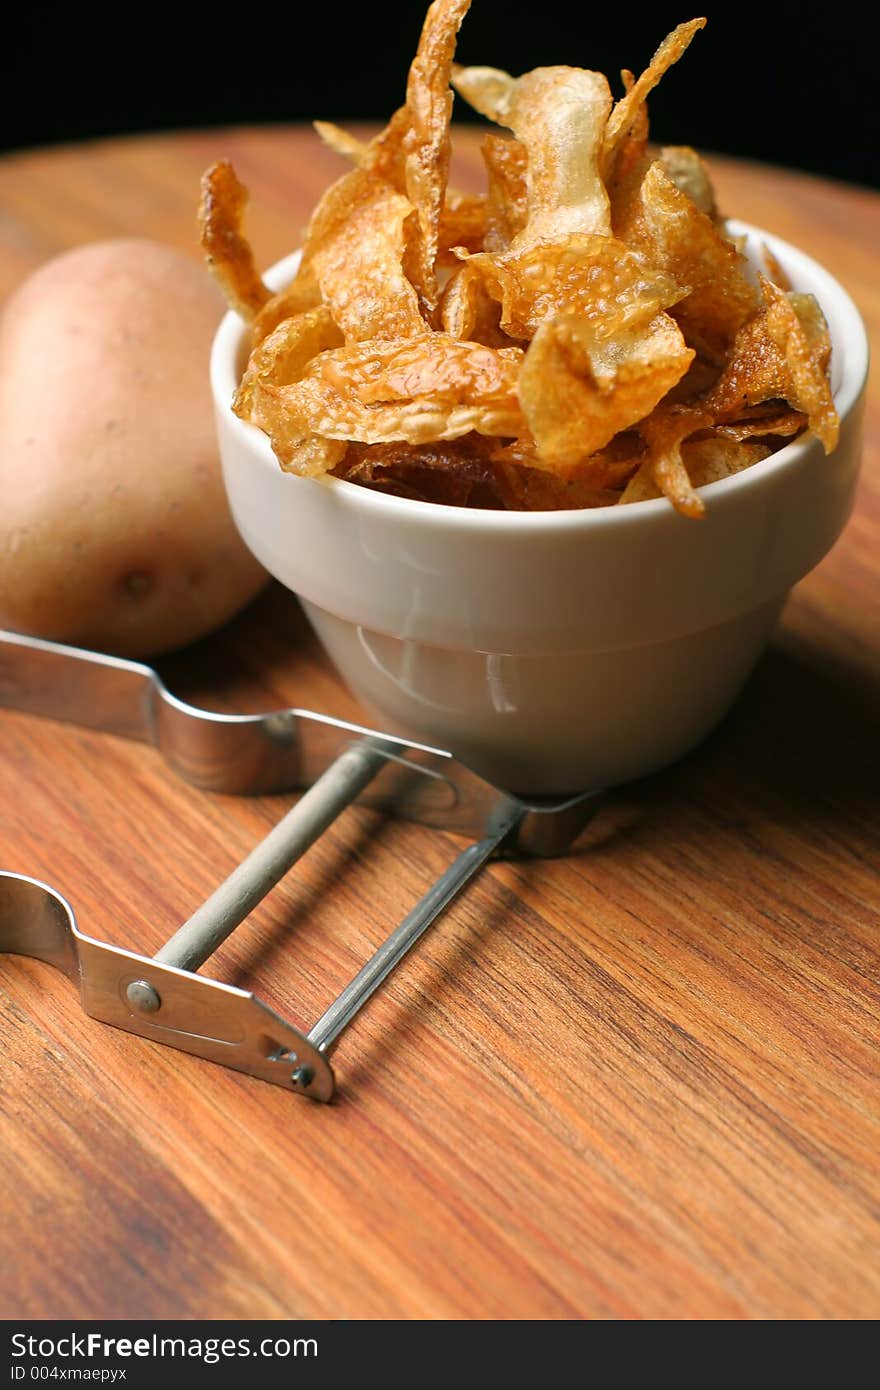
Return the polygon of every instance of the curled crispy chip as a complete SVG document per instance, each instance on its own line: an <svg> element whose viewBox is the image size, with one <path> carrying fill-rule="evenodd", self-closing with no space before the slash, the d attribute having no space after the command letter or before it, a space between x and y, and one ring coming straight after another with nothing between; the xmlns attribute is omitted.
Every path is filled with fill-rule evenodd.
<svg viewBox="0 0 880 1390"><path fill-rule="evenodd" d="M479 110L512 130L527 152L528 220L515 239L514 248L520 251L541 241L560 240L573 233L610 233L609 199L599 174L599 159L612 98L604 75L570 67L539 68L516 79L494 68L456 68L452 77L457 90Z"/></svg>
<svg viewBox="0 0 880 1390"><path fill-rule="evenodd" d="M634 332L605 338L595 333L588 319L570 314L543 322L530 345L520 374L519 391L523 411L537 447L538 457L548 468L567 471L608 444L614 435L644 418L684 374L693 356L672 318L662 313Z"/></svg>
<svg viewBox="0 0 880 1390"><path fill-rule="evenodd" d="M512 338L531 338L542 322L561 313L584 315L597 336L627 335L665 309L677 303L688 291L664 272L655 270L644 257L608 235L574 235L559 244L533 246L498 258L474 258L475 265L484 275L491 292L502 302L501 326Z"/></svg>
<svg viewBox="0 0 880 1390"><path fill-rule="evenodd" d="M505 124L516 86L516 79L502 70L486 66L463 67L453 63L451 70L451 81L456 91L479 113L499 124Z"/></svg>
<svg viewBox="0 0 880 1390"><path fill-rule="evenodd" d="M672 183L694 203L697 208L714 222L718 223L719 217L713 187L705 164L695 150L687 146L665 146L660 151L659 162Z"/></svg>
<svg viewBox="0 0 880 1390"><path fill-rule="evenodd" d="M449 188L446 192L445 200L440 215L438 234L438 249L441 254L453 247L462 247L473 252L482 250L486 231L486 200L483 195L467 193ZM380 179L382 170L372 167L370 156L371 146L332 122L316 120L312 124L322 140L336 153L357 166L366 166Z"/></svg>
<svg viewBox="0 0 880 1390"><path fill-rule="evenodd" d="M311 267L301 268L291 283L281 291L273 295L259 312L253 322L253 342L256 347L285 320L296 317L321 306L321 295L317 280Z"/></svg>
<svg viewBox="0 0 880 1390"><path fill-rule="evenodd" d="M250 323L271 297L270 292L257 272L251 246L242 233L243 215L248 196L247 191L238 180L230 161L220 160L211 166L202 177L199 214L200 238L208 263L230 306Z"/></svg>
<svg viewBox="0 0 880 1390"><path fill-rule="evenodd" d="M579 461L575 467L564 474L550 473L538 455L536 443L529 435L494 450L491 455L493 461L506 467L515 466L521 479L531 484L529 491L532 496L540 485L547 496L551 478L558 485L557 496L574 496L578 489L592 496L601 493L607 495L623 487L640 465L645 452L644 442L636 431L619 432L606 448Z"/></svg>
<svg viewBox="0 0 880 1390"><path fill-rule="evenodd" d="M757 441L741 442L716 436L691 440L683 444L681 450L683 462L692 486L698 488L732 475L769 456L774 451L766 443Z"/></svg>
<svg viewBox="0 0 880 1390"><path fill-rule="evenodd" d="M542 241L557 241L575 234L610 234L609 198L599 175L598 161L611 102L607 79L601 74L570 68L537 69L517 80L515 96L505 120L527 151L528 221L513 243L513 250L522 251Z"/></svg>
<svg viewBox="0 0 880 1390"><path fill-rule="evenodd" d="M787 294L761 275L760 285L765 307L742 328L736 338L729 361L715 386L704 399L704 406L719 422L736 422L748 417L749 410L766 402L785 401L794 410L806 416L809 426L829 453L836 445L839 425L827 376L830 344L826 323L817 302L811 295Z"/></svg>
<svg viewBox="0 0 880 1390"><path fill-rule="evenodd" d="M356 165L360 165L367 155L368 145L346 130L331 122L320 120L315 120L312 126L326 145L336 153Z"/></svg>
<svg viewBox="0 0 880 1390"><path fill-rule="evenodd" d="M474 254L483 248L487 223L487 204L485 196L465 193L448 188L441 214L438 234L439 242L439 255L453 248L464 249Z"/></svg>
<svg viewBox="0 0 880 1390"><path fill-rule="evenodd" d="M413 284L428 310L436 306L439 295L435 269L439 240L439 228L447 179L450 154L449 127L453 97L449 85L457 33L472 0L434 0L427 13L417 53L409 72L406 101L407 125L403 141L405 191L416 213L417 235L411 265Z"/></svg>
<svg viewBox="0 0 880 1390"><path fill-rule="evenodd" d="M680 25L665 38L656 51L647 69L628 88L624 96L614 107L608 120L601 155L602 173L607 176L612 170L617 152L634 123L647 97L671 66L675 64L686 50L697 32L706 25L706 18L698 18Z"/></svg>
<svg viewBox="0 0 880 1390"><path fill-rule="evenodd" d="M499 347L510 344L510 339L500 328L501 307L498 301L491 296L483 273L475 257L460 263L450 277L443 291L439 307L443 329L450 337Z"/></svg>
<svg viewBox="0 0 880 1390"><path fill-rule="evenodd" d="M409 200L365 170L356 170L348 178L350 204L345 218L312 250L311 263L322 295L347 341L409 337L430 332L420 312L416 293L403 271L404 225L412 210Z"/></svg>
<svg viewBox="0 0 880 1390"><path fill-rule="evenodd" d="M484 248L488 253L505 252L526 223L528 215L527 154L524 146L516 139L488 134L483 140L481 150L488 175L488 183Z"/></svg>
<svg viewBox="0 0 880 1390"><path fill-rule="evenodd" d="M681 514L695 519L704 516L704 504L695 491L682 455L682 446L685 440L710 424L708 418L689 406L664 406L642 421L639 427L647 446L647 455L620 498L621 504L644 500L656 495L655 488L666 497Z"/></svg>
<svg viewBox="0 0 880 1390"><path fill-rule="evenodd" d="M311 364L300 381L288 386L266 387L279 408L287 412L301 434L373 444L401 441L417 444L459 437L469 432L514 437L524 428L516 394L516 382L523 351L514 347L498 350L455 340L440 332L427 338L356 344L320 354Z"/></svg>
<svg viewBox="0 0 880 1390"><path fill-rule="evenodd" d="M345 447L334 440L323 439L301 429L285 412L278 409L273 390L299 380L309 364L324 351L340 346L341 335L327 308L322 306L280 324L253 351L233 403L235 414L265 431L283 468L305 475L317 475L329 471L342 457Z"/></svg>
<svg viewBox="0 0 880 1390"><path fill-rule="evenodd" d="M251 419L254 400L262 386L285 385L300 379L309 363L322 352L342 345L343 337L328 308L324 305L283 321L252 351L233 404L234 411L242 418Z"/></svg>
<svg viewBox="0 0 880 1390"><path fill-rule="evenodd" d="M827 367L830 355L830 339L824 317L815 298L811 295L787 294L765 278L760 276L762 293L767 305L767 330L774 345L784 357L791 385L785 398L793 408L806 414L810 429L821 442L827 455L835 448L839 438L839 422L827 375Z"/></svg>
<svg viewBox="0 0 880 1390"><path fill-rule="evenodd" d="M807 421L805 416L796 410L786 409L780 411L774 402L767 407L759 407L749 411L747 418L734 422L719 425L715 431L718 436L740 442L752 439L765 439L771 437L781 439L796 436L806 427Z"/></svg>
<svg viewBox="0 0 880 1390"><path fill-rule="evenodd" d="M354 483L422 501L457 506L474 506L499 510L504 504L499 483L498 470L489 458L493 441L472 433L451 441L440 441L419 446L402 443L375 445L350 444L343 461L333 470L335 475Z"/></svg>
<svg viewBox="0 0 880 1390"><path fill-rule="evenodd" d="M758 295L746 275L746 262L710 219L674 184L658 161L650 166L622 224L615 229L621 240L641 251L651 263L691 289L688 295L676 308L675 315L689 343L706 356L722 363L736 333L758 308Z"/></svg>

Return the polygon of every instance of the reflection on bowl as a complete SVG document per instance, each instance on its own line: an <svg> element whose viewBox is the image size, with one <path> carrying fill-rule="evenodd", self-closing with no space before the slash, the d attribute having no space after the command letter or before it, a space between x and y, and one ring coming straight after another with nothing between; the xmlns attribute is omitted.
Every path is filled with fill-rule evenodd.
<svg viewBox="0 0 880 1390"><path fill-rule="evenodd" d="M860 460L862 413L867 372L867 340L860 316L842 287L809 257L768 233L733 222L756 261L767 244L797 290L815 293L828 320L832 342L832 382L841 424L840 445L829 459L812 437L802 437L763 461L702 489L708 511L700 522L683 518L663 499L593 510L521 513L460 509L399 498L334 479L305 479L282 472L263 433L235 417L229 406L240 374L247 331L235 315L227 314L215 338L211 371L224 476L232 510L243 539L266 568L301 597L306 613L340 672L382 728L449 749L489 780L520 793L566 793L620 782L655 771L695 746L726 713L764 647L790 588L820 562L840 534L850 513ZM291 256L266 277L277 288L290 279L298 260Z"/></svg>

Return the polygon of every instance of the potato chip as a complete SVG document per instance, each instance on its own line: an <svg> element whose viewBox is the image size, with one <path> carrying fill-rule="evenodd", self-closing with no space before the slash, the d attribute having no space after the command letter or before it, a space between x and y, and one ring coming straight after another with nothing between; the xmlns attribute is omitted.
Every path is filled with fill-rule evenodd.
<svg viewBox="0 0 880 1390"><path fill-rule="evenodd" d="M839 423L827 375L827 366L830 355L830 341L826 323L816 300L812 295L787 294L762 276L761 289L768 307L767 330L774 345L784 357L790 380L790 388L784 397L793 408L806 414L811 431L821 442L826 453L831 453L838 441Z"/></svg>
<svg viewBox="0 0 880 1390"><path fill-rule="evenodd" d="M321 292L311 266L302 268L289 285L272 296L256 316L253 322L253 343L256 347L284 321L321 307Z"/></svg>
<svg viewBox="0 0 880 1390"><path fill-rule="evenodd" d="M755 438L775 437L780 439L796 436L807 426L806 416L797 411L789 409L780 411L775 403L771 403L769 409L762 407L750 412L748 418L732 423L719 425L714 433L718 436L740 442Z"/></svg>
<svg viewBox="0 0 880 1390"><path fill-rule="evenodd" d="M687 146L665 146L660 150L659 161L664 171L673 184L693 202L698 209L716 223L719 219L713 187L705 164L696 151Z"/></svg>
<svg viewBox="0 0 880 1390"><path fill-rule="evenodd" d="M438 235L439 243L438 256L443 260L443 253L453 248L462 249L475 254L483 249L487 225L487 199L482 195L476 195L448 189L441 213Z"/></svg>
<svg viewBox="0 0 880 1390"><path fill-rule="evenodd" d="M254 400L261 387L268 385L285 385L300 379L309 363L322 352L342 345L343 337L328 308L324 305L282 322L252 351L233 404L233 409L242 419L250 419Z"/></svg>
<svg viewBox="0 0 880 1390"><path fill-rule="evenodd" d="M711 424L709 417L691 406L669 406L664 404L640 423L639 428L647 446L647 454L639 469L622 494L620 501L624 503L643 500L652 495L652 484L671 501L676 510L686 517L699 518L704 515L704 504L695 491L682 454L682 446L685 441Z"/></svg>
<svg viewBox="0 0 880 1390"><path fill-rule="evenodd" d="M672 318L660 313L643 329L606 339L596 334L587 318L571 314L544 321L526 352L519 383L520 401L530 430L536 442L538 457L548 468L566 471L602 448L618 433L646 417L686 370L693 356Z"/></svg>
<svg viewBox="0 0 880 1390"><path fill-rule="evenodd" d="M573 496L578 488L592 496L601 492L607 494L624 486L641 464L645 451L644 442L634 430L618 433L607 447L579 461L575 467L565 474L549 473L538 455L534 439L530 435L496 448L491 455L494 462L507 466L516 466L524 485L530 481L526 474L540 474L540 485L545 492L550 485L547 480L551 479L558 484L557 496ZM537 478L531 478L534 486L527 490L534 496L539 484Z"/></svg>
<svg viewBox="0 0 880 1390"><path fill-rule="evenodd" d="M272 390L299 380L310 363L321 353L340 344L341 335L328 309L321 307L282 323L264 339L252 354L233 403L233 410L241 418L265 431L283 468L306 475L317 475L329 471L344 455L344 447L334 440L322 439L302 430L285 412L278 409Z"/></svg>
<svg viewBox="0 0 880 1390"><path fill-rule="evenodd" d="M439 307L443 330L452 338L500 347L511 342L500 328L501 305L490 295L482 269L471 259L458 264L447 282L442 294Z"/></svg>
<svg viewBox="0 0 880 1390"><path fill-rule="evenodd" d="M617 152L636 120L647 97L671 66L677 62L689 46L696 33L706 25L706 18L699 18L680 25L665 38L656 51L648 67L628 89L623 97L614 107L608 120L601 155L601 165L603 176L608 176L612 171Z"/></svg>
<svg viewBox="0 0 880 1390"><path fill-rule="evenodd" d="M505 252L525 225L528 217L527 154L524 146L516 138L487 135L482 142L481 151L488 175L485 231L483 247L489 253Z"/></svg>
<svg viewBox="0 0 880 1390"><path fill-rule="evenodd" d="M435 267L439 241L439 227L447 180L450 154L449 128L453 97L449 84L457 33L472 0L434 0L427 13L417 53L409 72L406 101L408 123L403 139L405 191L415 211L418 231L411 268L413 284L424 304L430 310L436 306L439 296Z"/></svg>
<svg viewBox="0 0 880 1390"><path fill-rule="evenodd" d="M453 87L479 113L498 124L506 124L516 85L517 79L502 70L486 66L463 67L453 62L450 76Z"/></svg>
<svg viewBox="0 0 880 1390"><path fill-rule="evenodd" d="M737 332L758 308L758 294L746 276L746 262L711 220L674 184L658 161L650 165L624 222L615 229L620 239L643 253L650 263L690 289L689 295L676 307L675 314L689 344L708 358L723 362Z"/></svg>
<svg viewBox="0 0 880 1390"><path fill-rule="evenodd" d="M497 487L503 504L507 510L530 511L588 509L611 505L617 501L617 493L595 487L588 482L577 478L563 478L558 475L512 464L501 464Z"/></svg>
<svg viewBox="0 0 880 1390"><path fill-rule="evenodd" d="M583 315L592 325L596 336L629 335L638 325L649 321L661 310L676 304L688 291L668 275L653 268L644 257L610 236L579 234L552 245L542 244L495 258L474 258L492 293L501 300L503 330L516 339L531 338L544 320L562 313Z"/></svg>
<svg viewBox="0 0 880 1390"><path fill-rule="evenodd" d="M242 232L243 216L248 197L247 190L239 183L231 162L221 159L210 167L202 177L199 213L200 238L208 263L228 302L246 321L251 322L272 296L256 269L252 249Z"/></svg>
<svg viewBox="0 0 880 1390"><path fill-rule="evenodd" d="M681 446L682 459L692 487L697 488L732 475L769 456L774 451L764 442L740 442L716 436L691 440Z"/></svg>
<svg viewBox="0 0 880 1390"><path fill-rule="evenodd" d="M404 443L376 445L350 444L344 459L334 470L334 474L350 482L423 501L456 506L503 507L497 469L490 459L491 441L472 433L459 439L416 446Z"/></svg>
<svg viewBox="0 0 880 1390"><path fill-rule="evenodd" d="M528 221L513 245L517 251L544 241L555 241L577 232L610 233L609 199L599 175L599 157L612 101L606 77L601 74L570 67L549 67L535 70L516 79L494 68L457 68L452 75L455 86L478 110L510 128L525 149L527 157Z"/></svg>
<svg viewBox="0 0 880 1390"><path fill-rule="evenodd" d="M312 252L311 262L323 299L348 342L427 335L429 329L420 312L417 294L403 272L404 225L413 210L407 199L363 169L349 176L350 204L346 218Z"/></svg>
<svg viewBox="0 0 880 1390"><path fill-rule="evenodd" d="M316 120L312 123L315 130L326 145L343 158L358 166L364 161L369 148L368 144L334 123L322 120Z"/></svg>
<svg viewBox="0 0 880 1390"><path fill-rule="evenodd" d="M291 385L265 388L290 416L301 433L365 443L407 442L417 444L457 438L469 432L514 437L524 428L515 386L523 351L513 347L499 350L457 341L439 332L427 338L355 344L320 354L310 365L301 380Z"/></svg>
<svg viewBox="0 0 880 1390"><path fill-rule="evenodd" d="M705 397L705 407L719 422L735 422L747 417L750 409L763 403L785 401L795 411L803 414L828 454L836 445L839 425L827 376L830 344L826 322L815 299L809 295L787 294L762 276L758 277L765 307L739 331L729 361L714 389Z"/></svg>

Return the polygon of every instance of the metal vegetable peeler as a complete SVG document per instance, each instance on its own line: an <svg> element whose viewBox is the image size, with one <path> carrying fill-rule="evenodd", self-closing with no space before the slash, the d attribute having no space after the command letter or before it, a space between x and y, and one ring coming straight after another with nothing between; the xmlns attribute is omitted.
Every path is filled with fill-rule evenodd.
<svg viewBox="0 0 880 1390"><path fill-rule="evenodd" d="M281 821L151 959L96 940L79 931L72 906L49 885L16 873L0 872L0 951L30 956L57 966L79 987L83 1009L93 1018L327 1102L336 1083L328 1057L345 1030L418 939L487 860L497 853L548 856L564 853L587 821L595 793L534 804L497 789L455 760L450 753L303 710L287 709L259 715L224 715L195 708L172 696L153 669L143 664L0 631L0 705L154 744L174 771L199 788L216 792L254 794L308 788ZM469 835L475 839L430 888L307 1033L291 1025L251 993L195 973L346 807L356 801L424 825Z"/></svg>

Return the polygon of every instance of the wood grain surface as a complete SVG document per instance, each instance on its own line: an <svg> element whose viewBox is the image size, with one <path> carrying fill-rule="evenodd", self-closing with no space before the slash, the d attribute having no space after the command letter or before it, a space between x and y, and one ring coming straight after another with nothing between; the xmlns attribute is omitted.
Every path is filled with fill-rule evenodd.
<svg viewBox="0 0 880 1390"><path fill-rule="evenodd" d="M10 1317L634 1318L759 1319L873 1318L880 1315L880 1178L878 1174L878 712L880 708L880 397L872 387L863 482L854 519L836 549L794 593L772 646L724 726L693 756L661 775L613 794L570 858L493 865L443 919L345 1039L336 1059L341 1094L328 1108L85 1019L70 984L45 964L0 958L1 1314ZM288 801L208 796L181 784L147 748L10 712L0 714L0 862L51 882L73 901L84 931L151 953L279 817ZM0 295L51 254L86 240L126 233L156 237L196 253L194 223L199 172L216 156L230 155L252 193L249 227L264 264L293 248L315 197L341 166L309 131L274 128L188 133L27 153L0 161ZM205 968L208 974L251 987L296 1022L309 1024L460 847L460 841L353 809L346 814ZM247 710L294 703L349 717L358 710L309 636L293 597L273 588L219 635L160 664L174 691L220 708ZM880 331L880 196L770 168L714 161L725 209L789 238L825 263L856 296L877 347ZM464 140L457 177L472 184L478 172L474 140Z"/></svg>

